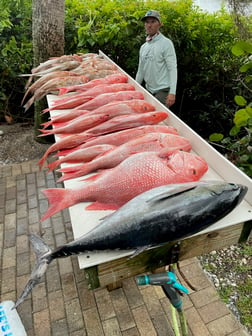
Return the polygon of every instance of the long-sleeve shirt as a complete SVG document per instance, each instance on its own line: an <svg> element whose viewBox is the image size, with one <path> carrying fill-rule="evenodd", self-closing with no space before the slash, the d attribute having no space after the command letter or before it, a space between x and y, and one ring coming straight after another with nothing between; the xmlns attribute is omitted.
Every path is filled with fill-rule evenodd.
<svg viewBox="0 0 252 336"><path fill-rule="evenodd" d="M136 76L136 81L141 85L144 79L145 85L147 90L153 94L164 88L170 88L169 93L176 94L177 78L177 61L174 46L171 40L166 37L161 33L160 33L151 40L144 43L140 48L139 57L139 61L138 70Z"/></svg>

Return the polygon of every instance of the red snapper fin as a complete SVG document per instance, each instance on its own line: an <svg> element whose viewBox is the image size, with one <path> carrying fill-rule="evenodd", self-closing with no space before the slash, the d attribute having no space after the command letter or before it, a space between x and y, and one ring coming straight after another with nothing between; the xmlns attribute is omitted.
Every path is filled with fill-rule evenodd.
<svg viewBox="0 0 252 336"><path fill-rule="evenodd" d="M98 202L94 202L84 208L87 210L116 210L120 208L121 207L117 204L104 203Z"/></svg>

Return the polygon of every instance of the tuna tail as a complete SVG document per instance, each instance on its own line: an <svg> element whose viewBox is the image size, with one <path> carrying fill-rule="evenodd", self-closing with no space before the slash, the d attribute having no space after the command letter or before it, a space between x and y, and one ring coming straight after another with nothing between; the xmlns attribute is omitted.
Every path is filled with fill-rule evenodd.
<svg viewBox="0 0 252 336"><path fill-rule="evenodd" d="M41 192L48 198L49 207L44 215L41 219L41 222L45 220L56 213L77 203L78 202L76 199L74 190L61 188L53 188L49 189L46 189Z"/></svg>
<svg viewBox="0 0 252 336"><path fill-rule="evenodd" d="M41 238L34 234L30 234L29 237L30 241L32 244L34 251L36 255L36 261L30 277L23 291L17 300L13 308L11 309L16 309L26 298L30 293L35 286L39 283L41 278L45 273L47 269L48 265L52 260L51 254L51 250L47 245Z"/></svg>

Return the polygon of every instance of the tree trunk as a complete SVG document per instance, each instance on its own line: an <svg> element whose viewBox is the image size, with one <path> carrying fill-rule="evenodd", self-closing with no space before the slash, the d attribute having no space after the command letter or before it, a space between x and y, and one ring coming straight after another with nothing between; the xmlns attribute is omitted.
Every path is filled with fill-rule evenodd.
<svg viewBox="0 0 252 336"><path fill-rule="evenodd" d="M64 54L64 22L65 4L65 0L33 0L32 5L32 29L33 51L33 62L35 67L52 57L56 56L60 56ZM34 119L35 135L39 135L38 127L39 129L41 123L45 121L45 115L41 115L41 110L46 107L46 100L44 99L34 104L35 106ZM41 138L36 138L41 142L45 142L44 136Z"/></svg>

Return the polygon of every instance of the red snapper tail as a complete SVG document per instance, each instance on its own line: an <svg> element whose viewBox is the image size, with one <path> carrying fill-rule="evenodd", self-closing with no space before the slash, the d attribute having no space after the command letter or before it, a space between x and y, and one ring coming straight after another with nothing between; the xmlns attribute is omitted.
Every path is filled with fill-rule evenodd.
<svg viewBox="0 0 252 336"><path fill-rule="evenodd" d="M41 222L45 220L56 213L77 203L77 202L74 196L74 190L69 189L54 188L50 189L46 189L41 192L47 197L49 205L49 207L46 212L41 219Z"/></svg>

